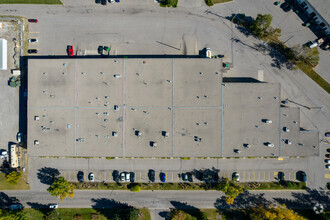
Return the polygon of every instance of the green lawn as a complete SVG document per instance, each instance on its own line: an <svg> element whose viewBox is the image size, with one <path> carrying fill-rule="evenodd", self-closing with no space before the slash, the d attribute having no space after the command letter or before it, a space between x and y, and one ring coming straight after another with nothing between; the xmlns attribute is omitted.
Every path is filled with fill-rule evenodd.
<svg viewBox="0 0 330 220"><path fill-rule="evenodd" d="M61 208L57 209L59 219L67 220L71 220L75 218L73 217L78 214L81 215L83 220L90 220L92 215L94 214L98 214L99 218L97 219L101 220L105 220L108 218L105 216L111 216L111 213L115 212L114 211L114 209L104 209L104 212L103 210L101 215L98 211L92 208L71 208L73 209L65 208ZM26 219L41 220L43 219L43 215L41 211L34 209L28 208L30 209L23 209L26 214ZM149 220L151 219L149 210L147 209L140 209L139 208L141 215L138 220Z"/></svg>
<svg viewBox="0 0 330 220"><path fill-rule="evenodd" d="M23 190L30 189L29 185L25 182L27 182L27 177L25 173L22 173L22 178L21 176L19 183L15 185L12 185L6 182L5 174L4 173L0 173L0 190Z"/></svg>
<svg viewBox="0 0 330 220"><path fill-rule="evenodd" d="M237 185L239 185L246 190L302 190L306 189L306 184L302 182L292 182L288 181L283 184L277 183L279 182L259 182L260 186L258 188L252 187L249 186L249 183L237 183Z"/></svg>
<svg viewBox="0 0 330 220"><path fill-rule="evenodd" d="M0 0L0 4L61 4L63 3L59 0Z"/></svg>

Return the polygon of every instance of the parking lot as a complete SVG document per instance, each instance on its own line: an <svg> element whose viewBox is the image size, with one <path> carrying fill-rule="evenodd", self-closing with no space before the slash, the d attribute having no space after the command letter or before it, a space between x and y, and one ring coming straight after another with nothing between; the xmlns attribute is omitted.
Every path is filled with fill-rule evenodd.
<svg viewBox="0 0 330 220"><path fill-rule="evenodd" d="M232 179L233 172L238 172L240 177L240 182L266 182L277 181L278 173L280 171L270 170L244 170L240 171L226 170L221 170L221 171L214 173L218 175L218 178L225 178ZM84 172L84 181L89 182L88 178L88 174L92 172L94 173L96 182L115 182L113 178L113 170L99 171L94 172L86 170L82 172ZM166 182L174 183L179 182L184 182L182 178L182 173L191 172L189 171L182 171L178 172L168 171L156 171L155 178L155 182L161 182L160 178L159 176L160 172L164 172L166 176ZM134 171L135 175L135 182L149 182L148 171ZM78 182L77 177L78 171L60 171L60 175L63 176L68 180L72 182ZM297 181L296 174L297 170L281 170L285 175L285 180L290 181ZM205 180L200 180L193 174L193 182L200 183L205 182ZM126 171L119 171L120 173Z"/></svg>

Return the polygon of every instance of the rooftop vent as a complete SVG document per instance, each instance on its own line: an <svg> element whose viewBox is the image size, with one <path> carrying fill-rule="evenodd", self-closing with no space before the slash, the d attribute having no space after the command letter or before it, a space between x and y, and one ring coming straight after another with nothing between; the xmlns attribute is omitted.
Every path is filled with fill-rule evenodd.
<svg viewBox="0 0 330 220"><path fill-rule="evenodd" d="M157 143L153 141L150 141L150 146L153 148L157 146Z"/></svg>
<svg viewBox="0 0 330 220"><path fill-rule="evenodd" d="M162 136L166 138L167 137L169 137L169 133L165 131L162 131Z"/></svg>

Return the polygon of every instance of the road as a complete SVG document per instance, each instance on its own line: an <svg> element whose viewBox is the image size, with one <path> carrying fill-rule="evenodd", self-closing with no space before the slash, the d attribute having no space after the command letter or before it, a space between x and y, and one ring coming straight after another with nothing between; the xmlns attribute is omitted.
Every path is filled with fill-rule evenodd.
<svg viewBox="0 0 330 220"><path fill-rule="evenodd" d="M30 25L30 37L39 38L38 48L41 55L64 55L66 46L72 44L79 54L95 54L98 45L111 45L111 54L197 54L199 49L209 46L214 54L225 54L224 62L235 60L235 66L228 72L228 76L256 77L258 70L263 70L265 74L265 81L279 83L281 84L283 98L287 98L303 105L320 108L309 110L301 107L301 128L320 130L320 140L325 132L330 130L330 96L302 72L288 70L282 65L276 65L277 57L271 57L269 52L256 50L256 45L262 42L254 38L246 36L228 21L225 17L243 7L247 9L247 15L253 15L257 13L253 6L246 6L244 1L236 1L232 3L217 5L211 8L197 4L193 4L194 8L183 5L175 9L171 8L162 8L151 1L145 1L142 5L139 0L103 7L84 0L79 6L75 1L66 0L63 6L25 5L1 5L0 14L11 15L19 15L38 19L39 23ZM320 142L320 157L301 158L300 162L309 175L309 187L314 188L324 187L326 182L325 175L330 173L324 166L324 155L327 144ZM37 186L37 170L46 165L34 162L38 158L30 158L29 163L30 174L29 179L33 189ZM264 0L261 5L255 0L249 0L263 10L276 15L277 11ZM185 169L193 169L197 165L208 169L213 161L201 160ZM244 169L246 161L243 159L231 164L232 169ZM282 161L282 166L292 170L299 169L289 159ZM89 166L89 161L80 162L78 158L73 164L83 163L83 167ZM307 30L301 30L297 35L297 39L303 41L302 34ZM139 162L131 162L129 168L135 170ZM273 20L280 25L281 12ZM168 164L172 162L164 160L153 164ZM264 159L265 169L273 167ZM59 161L50 163L54 167L61 166ZM232 36L239 40L232 45ZM260 165L252 161L254 169ZM208 8L214 13L205 13ZM98 161L97 166L103 163ZM289 26L284 30L290 30Z"/></svg>
<svg viewBox="0 0 330 220"><path fill-rule="evenodd" d="M215 208L219 209L230 208L224 203L223 193L216 191L142 191L135 193L128 191L112 191L76 190L75 195L73 199L66 199L61 203L58 198L51 197L47 191L31 190L27 191L3 191L0 195L1 200L0 205L8 205L10 201L18 200L25 207L31 207L38 208L51 203L58 203L60 208L114 208L126 204L141 208L145 207L150 209L154 219L162 219L158 213L173 207L180 208ZM231 208L242 208L259 205L260 203L265 204L277 202L286 204L288 208L311 208L314 204L319 203L323 204L326 209L330 205L329 192L312 190L310 191L253 191L245 192L235 199L236 201Z"/></svg>

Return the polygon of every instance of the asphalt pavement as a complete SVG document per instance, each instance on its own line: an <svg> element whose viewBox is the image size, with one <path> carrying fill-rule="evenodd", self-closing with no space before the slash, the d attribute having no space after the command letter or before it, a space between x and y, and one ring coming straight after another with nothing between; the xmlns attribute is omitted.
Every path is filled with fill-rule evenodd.
<svg viewBox="0 0 330 220"><path fill-rule="evenodd" d="M119 203L121 205L127 204L135 207L151 209L153 219L165 219L161 216L166 216L166 211L168 212L170 208L207 208L226 209L230 207L225 203L223 193L216 191L143 191L136 193L128 191L76 190L73 200L68 198L61 202L58 198L52 197L47 191L33 190L27 191L4 191L0 193L1 204L6 207L13 201L20 202L25 208L32 207L36 208L53 203L59 204L59 208L117 208ZM288 208L299 208L297 209L311 208L317 203L323 204L326 209L330 205L329 192L310 190L308 191L253 191L245 192L238 196L231 208L243 208L265 204L275 203L286 204Z"/></svg>

